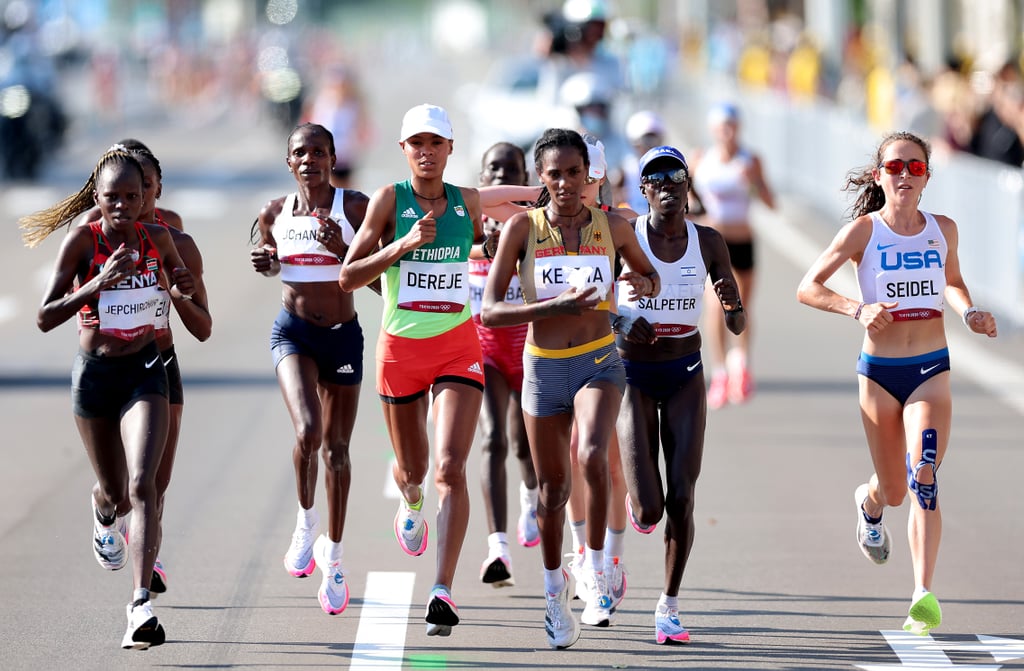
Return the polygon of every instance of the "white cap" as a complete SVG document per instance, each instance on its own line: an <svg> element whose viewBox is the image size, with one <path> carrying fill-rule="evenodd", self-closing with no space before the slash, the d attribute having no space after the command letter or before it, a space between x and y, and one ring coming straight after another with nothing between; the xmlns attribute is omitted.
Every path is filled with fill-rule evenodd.
<svg viewBox="0 0 1024 671"><path fill-rule="evenodd" d="M596 180L600 180L606 176L607 165L603 142L588 134L583 136L588 149L589 167L589 177Z"/></svg>
<svg viewBox="0 0 1024 671"><path fill-rule="evenodd" d="M421 104L407 111L403 119L399 141L404 141L414 135L421 133L432 133L449 140L453 139L453 131L446 109L434 105L426 104Z"/></svg>
<svg viewBox="0 0 1024 671"><path fill-rule="evenodd" d="M645 135L652 134L663 136L665 132L665 127L660 117L654 112L647 110L642 110L633 114L627 121L625 128L626 135L629 140L635 142L639 140Z"/></svg>

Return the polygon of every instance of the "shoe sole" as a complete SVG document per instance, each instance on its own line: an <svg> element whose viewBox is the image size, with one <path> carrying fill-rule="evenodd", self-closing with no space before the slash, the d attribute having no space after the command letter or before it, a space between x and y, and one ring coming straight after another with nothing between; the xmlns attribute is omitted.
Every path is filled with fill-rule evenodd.
<svg viewBox="0 0 1024 671"><path fill-rule="evenodd" d="M674 644L688 644L690 641L689 633L685 632L681 634L667 635L657 631L656 638L657 643L661 645Z"/></svg>
<svg viewBox="0 0 1024 671"><path fill-rule="evenodd" d="M164 629L154 616L138 627L130 636L126 633L122 641L122 649L128 649L143 650L163 644L166 639Z"/></svg>
<svg viewBox="0 0 1024 671"><path fill-rule="evenodd" d="M569 641L564 643L557 643L552 640L549 631L548 634L548 645L553 649L566 649L572 646L579 640L581 633L580 626L576 625L572 633Z"/></svg>
<svg viewBox="0 0 1024 671"><path fill-rule="evenodd" d="M439 598L432 598L428 605L425 619L427 623L426 628L426 634L429 636L440 636L445 637L450 636L453 627L459 624L460 619L453 606L443 599Z"/></svg>
<svg viewBox="0 0 1024 671"><path fill-rule="evenodd" d="M481 581L485 584L489 584L496 588L510 586L514 586L514 580L508 568L500 558L496 558L486 567L481 577Z"/></svg>
<svg viewBox="0 0 1024 671"><path fill-rule="evenodd" d="M877 565L883 565L889 560L890 550L885 550L884 556L877 556L866 546L861 543L860 530L860 521L863 517L862 507L863 501L867 498L868 484L863 484L857 487L854 494L858 518L855 528L855 536L857 544L863 554L868 560ZM881 552L885 546L891 547L891 538L886 526L882 524L883 540L883 546L876 548Z"/></svg>
<svg viewBox="0 0 1024 671"><path fill-rule="evenodd" d="M585 625L602 628L611 626L611 612L606 616L600 615L594 618L593 614L589 615L585 609L580 617L580 621Z"/></svg>
<svg viewBox="0 0 1024 671"><path fill-rule="evenodd" d="M166 573L165 572L154 567L150 588L151 598L154 598L160 594L166 593L167 587Z"/></svg>
<svg viewBox="0 0 1024 671"><path fill-rule="evenodd" d="M346 609L349 602L349 591L347 588L347 584L344 593L344 600L341 606L337 608L331 605L330 601L326 593L326 588L322 585L318 592L318 600L322 610L329 615L337 615L341 613Z"/></svg>
<svg viewBox="0 0 1024 671"><path fill-rule="evenodd" d="M299 578L305 578L312 574L316 567L315 559L311 557L310 561L305 568L296 569L289 565L286 557L284 560L284 566L287 572L294 577Z"/></svg>

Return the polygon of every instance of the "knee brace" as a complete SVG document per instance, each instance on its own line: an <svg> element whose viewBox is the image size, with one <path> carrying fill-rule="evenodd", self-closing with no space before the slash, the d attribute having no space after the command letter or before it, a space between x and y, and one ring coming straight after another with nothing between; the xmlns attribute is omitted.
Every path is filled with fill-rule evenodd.
<svg viewBox="0 0 1024 671"><path fill-rule="evenodd" d="M933 429L927 429L922 434L922 448L921 459L915 466L911 466L911 455L907 453L906 462L908 487L916 496L920 507L925 510L934 510L936 506L938 486L937 477L937 432ZM918 474L924 467L930 467L932 474L931 483L926 484L919 481Z"/></svg>

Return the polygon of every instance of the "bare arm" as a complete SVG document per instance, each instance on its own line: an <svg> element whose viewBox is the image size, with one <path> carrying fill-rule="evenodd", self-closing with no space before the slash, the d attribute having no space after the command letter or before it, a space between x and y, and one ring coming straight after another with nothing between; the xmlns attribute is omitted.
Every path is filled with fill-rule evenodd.
<svg viewBox="0 0 1024 671"><path fill-rule="evenodd" d="M751 162L748 176L751 184L755 192L765 205L771 209L775 209L775 202L774 195L767 183L764 174L762 164L759 157L754 156Z"/></svg>
<svg viewBox="0 0 1024 671"><path fill-rule="evenodd" d="M250 261L255 271L265 276L271 277L277 275L280 271L280 264L277 254L277 246L272 231L273 226L283 207L284 197L271 201L262 209L257 220L257 225L260 238L260 245L250 251Z"/></svg>
<svg viewBox="0 0 1024 671"><path fill-rule="evenodd" d="M544 187L540 186L496 185L478 188L482 213L498 221L506 221L519 212L524 212L530 207L517 204L517 202L531 202L535 201Z"/></svg>
<svg viewBox="0 0 1024 671"><path fill-rule="evenodd" d="M841 229L830 244L812 265L799 284L796 297L801 303L817 309L856 318L866 329L877 332L892 322L894 317L888 311L898 306L897 302L881 302L873 304L863 304L858 300L841 295L824 285L847 261L859 261L871 234L871 218L865 214Z"/></svg>
<svg viewBox="0 0 1024 671"><path fill-rule="evenodd" d="M209 311L207 293L203 279L203 261L202 256L193 238L186 233L172 234L172 238L184 264L191 274L193 282L193 291L190 299L185 299L183 295L176 298L172 296L176 311L188 331L199 341L206 341L212 333L212 317Z"/></svg>
<svg viewBox="0 0 1024 671"><path fill-rule="evenodd" d="M746 318L738 286L732 271L732 266L727 246L724 239L718 231L706 226L696 226L702 254L716 295L721 303L727 328L736 335L746 329Z"/></svg>
<svg viewBox="0 0 1024 671"><path fill-rule="evenodd" d="M342 289L350 292L369 284L378 278L394 263L410 251L435 240L436 234L436 222L431 211L415 223L407 234L399 239L394 239L396 227L395 216L395 198L394 184L379 189L370 199L363 222L356 234L346 254L339 276L339 283Z"/></svg>
<svg viewBox="0 0 1024 671"><path fill-rule="evenodd" d="M611 211L607 213L609 225L616 251L628 265L631 270L620 275L616 280L628 282L631 286L631 293L628 300L634 300L643 296L656 296L660 291L660 278L640 246L633 227L628 221L618 214Z"/></svg>

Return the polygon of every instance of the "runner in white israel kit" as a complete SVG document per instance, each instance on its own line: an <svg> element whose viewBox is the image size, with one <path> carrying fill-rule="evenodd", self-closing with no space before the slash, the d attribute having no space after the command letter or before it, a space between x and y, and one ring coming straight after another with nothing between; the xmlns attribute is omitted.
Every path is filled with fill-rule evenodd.
<svg viewBox="0 0 1024 671"><path fill-rule="evenodd" d="M363 368L363 333L356 314L353 294L342 290L338 283L341 261L363 219L368 199L361 192L332 187L330 180L335 160L333 138L325 128L311 123L298 126L289 137L286 161L298 186L297 192L272 200L263 208L256 223L260 245L250 252L254 270L266 276L279 275L282 282L282 307L271 329L271 348L277 378L294 427L295 439L292 455L299 508L291 543L284 557L285 571L296 577L307 577L319 564L323 575L317 598L322 610L329 615L341 613L347 606L350 591L341 563L343 552L342 540L351 478L349 448L356 415ZM319 454L324 460L329 518L327 532L317 536L319 518L314 506Z"/></svg>
<svg viewBox="0 0 1024 671"><path fill-rule="evenodd" d="M930 176L930 148L924 140L906 131L884 136L870 165L850 175L846 187L859 193L852 210L854 219L841 230L803 278L796 297L810 307L854 317L866 330L858 365L861 414L875 472L868 481L855 489L857 543L867 558L879 565L888 560L891 539L881 517L885 506L898 506L910 493L911 505L908 533L915 585L904 629L923 636L941 623L941 607L931 590L937 561L942 522L937 474L948 446L952 420L949 362L943 314L947 303L971 331L994 338L998 332L993 314L975 308L958 266L958 228L952 219L918 210L918 204ZM856 268L862 299L841 296L824 284L849 260Z"/></svg>
<svg viewBox="0 0 1024 671"><path fill-rule="evenodd" d="M33 247L97 203L103 216L99 222L72 227L63 241L36 320L41 330L48 331L79 315L79 350L72 373L72 400L76 423L98 482L91 495L94 523L94 554L104 568L121 569L128 560L125 517L116 514L131 509L130 543L134 592L126 611L128 626L120 644L126 648L143 648L164 643L165 631L152 610L150 590L158 545L160 520L155 481L167 435L169 416L167 377L156 341L156 324L166 303L163 294L169 293L176 304L189 299L196 287L166 228L137 222L142 209L144 170L136 158L118 146L104 153L84 187L55 206L21 219L25 242Z"/></svg>
<svg viewBox="0 0 1024 671"><path fill-rule="evenodd" d="M679 621L678 592L694 537L693 513L696 481L701 470L706 420L706 399L698 330L707 276L724 310L725 326L733 333L742 332L746 320L724 240L715 230L686 220L689 175L684 156L672 147L660 146L647 151L639 161L640 182L651 212L633 222L640 246L663 281L658 296L630 299L624 287L619 287L616 319L617 345L626 370L627 385L617 426L626 482L631 486L627 504L634 527L642 533L650 533L663 514L667 516L664 535L665 553L664 590L654 611L656 643L689 642L689 634ZM666 471L664 483L660 471L662 449Z"/></svg>

